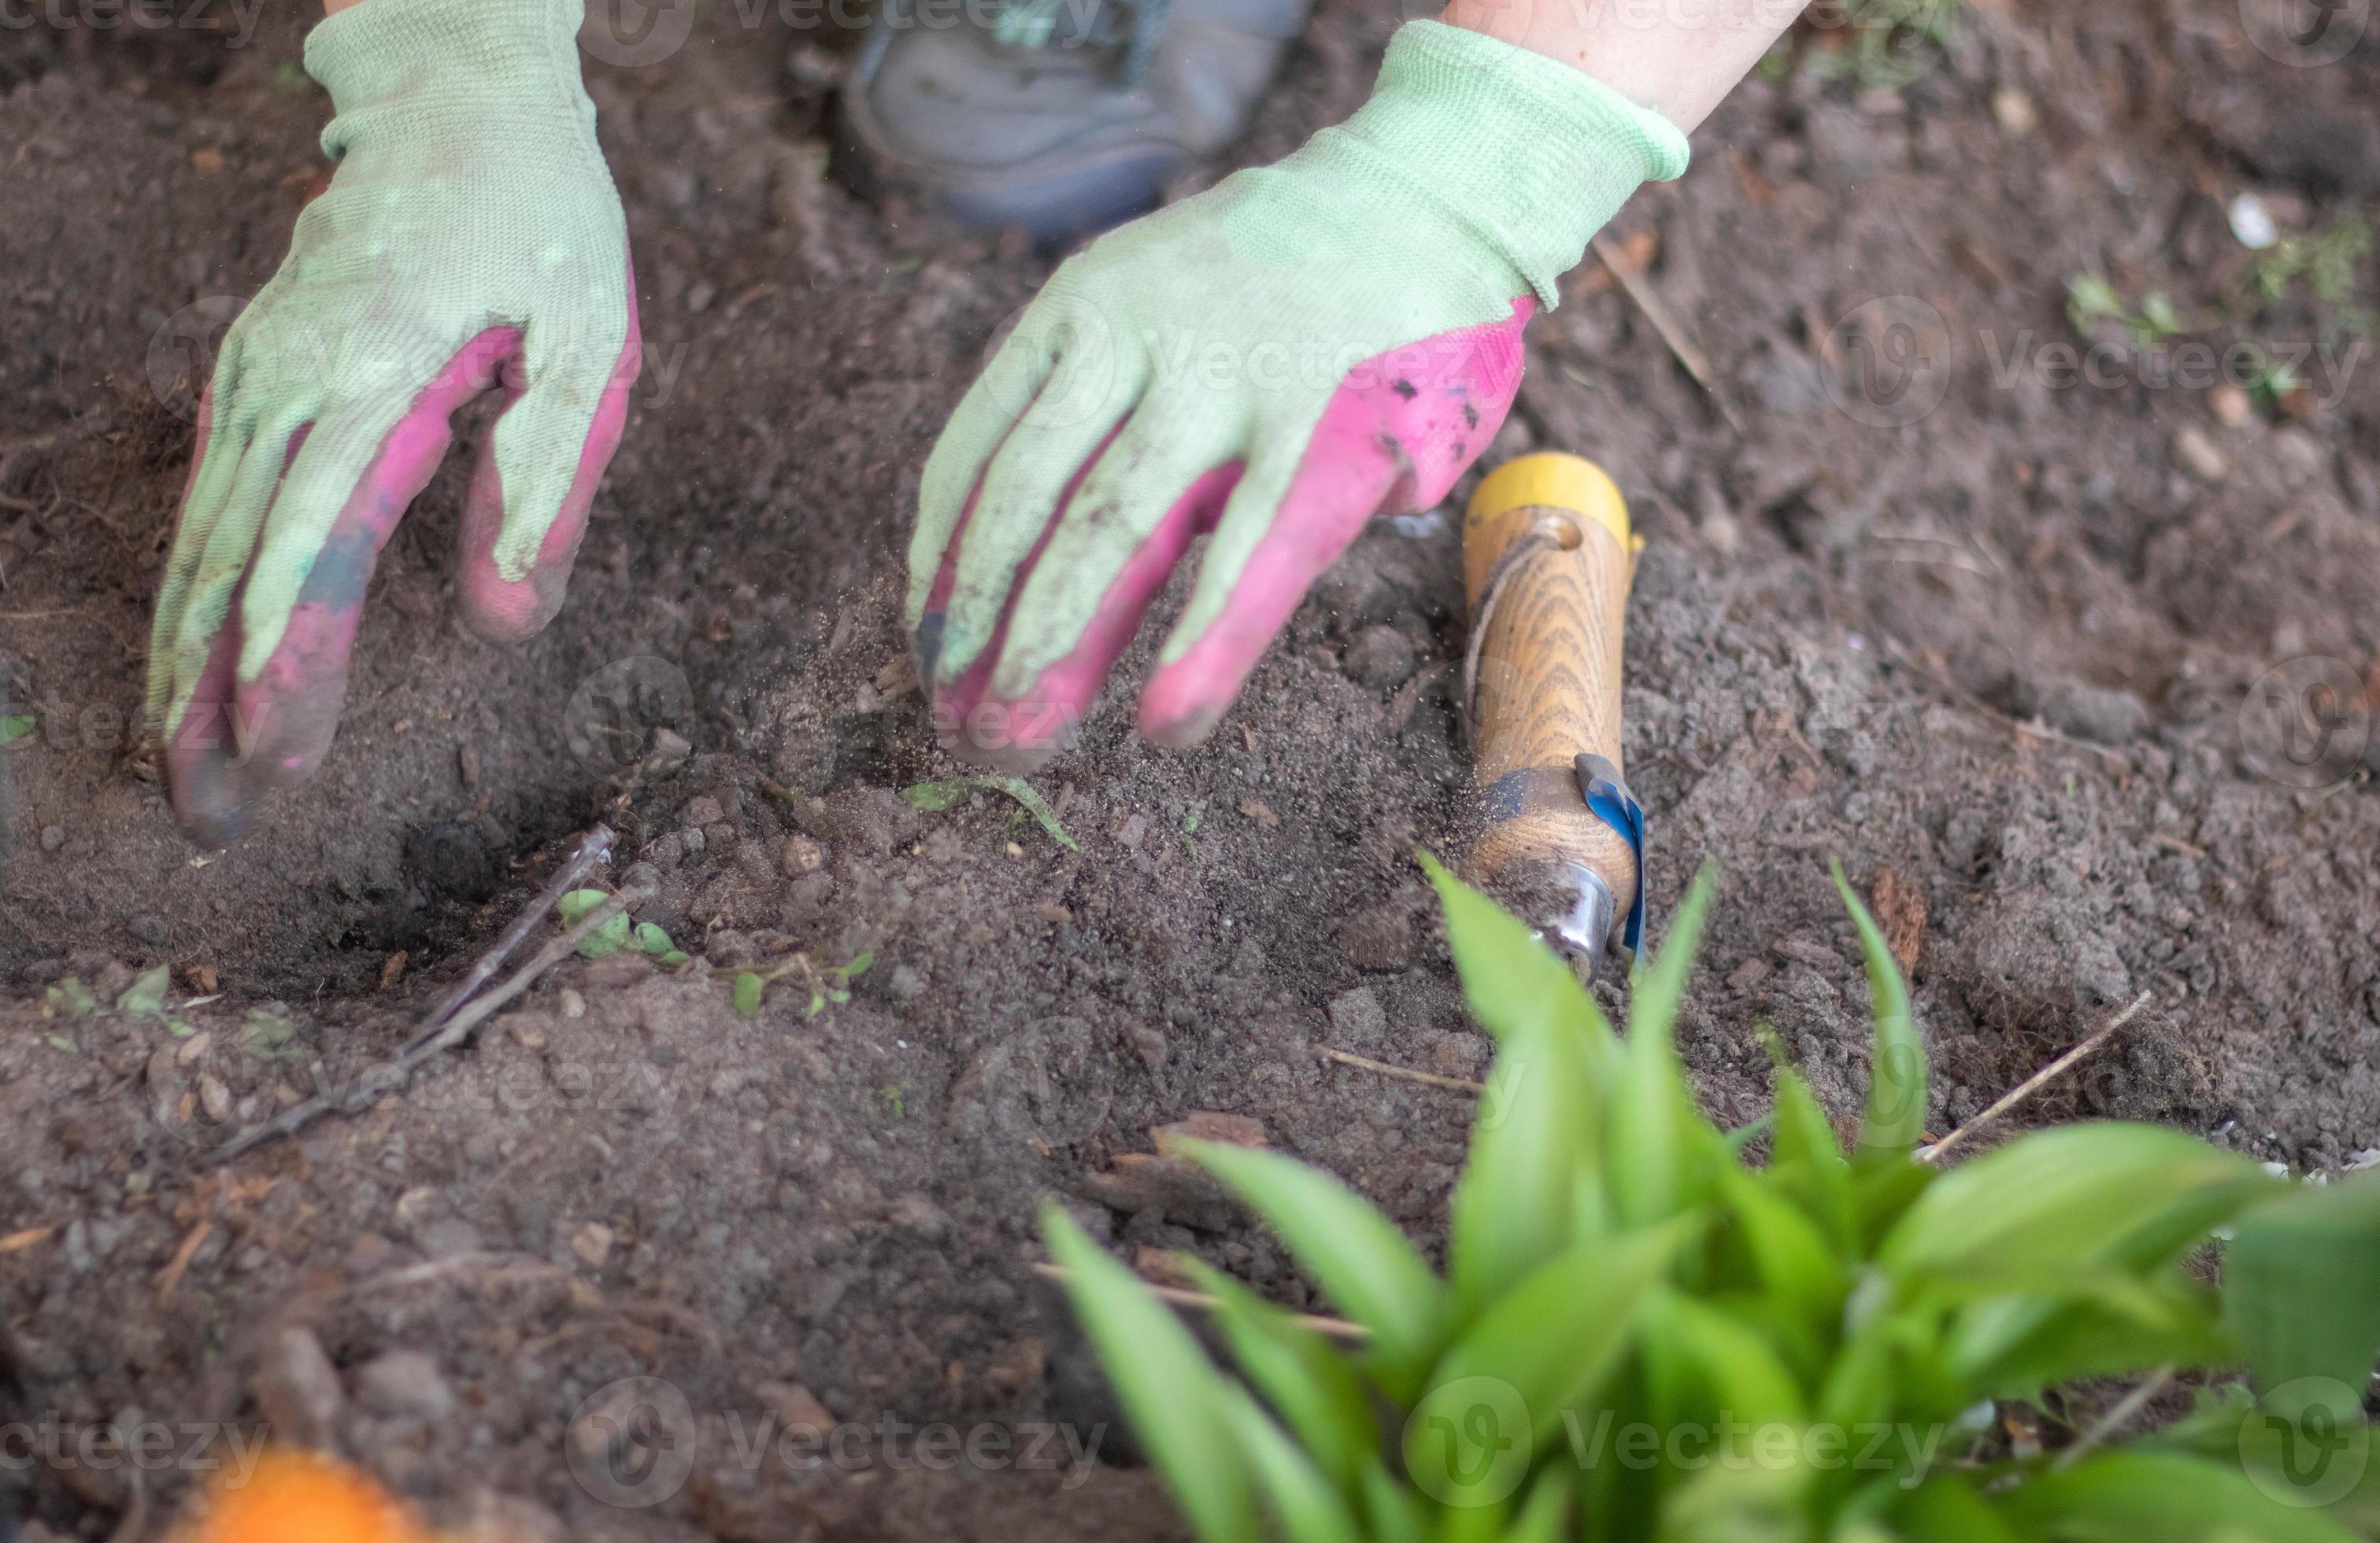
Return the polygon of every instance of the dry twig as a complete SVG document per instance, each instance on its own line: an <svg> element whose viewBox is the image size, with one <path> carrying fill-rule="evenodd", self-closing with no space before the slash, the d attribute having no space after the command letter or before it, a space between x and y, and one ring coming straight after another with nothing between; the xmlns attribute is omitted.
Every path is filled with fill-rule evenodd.
<svg viewBox="0 0 2380 1543"><path fill-rule="evenodd" d="M1353 1343L1367 1341L1369 1332L1364 1326L1342 1319L1310 1314L1295 1314L1293 1322L1317 1333ZM1184 1310L1209 1312L1219 1305L1217 1298L1203 1293L1143 1281L1146 1286L1170 1306ZM1032 1267L1037 1275L1063 1284L1071 1276L1063 1267L1044 1261Z"/></svg>
<svg viewBox="0 0 2380 1543"><path fill-rule="evenodd" d="M613 895L549 943L493 990L456 1007L452 991L397 1055L365 1071L343 1088L304 1101L214 1149L202 1160L211 1167L225 1163L276 1140L296 1134L332 1113L355 1113L405 1087L419 1065L466 1040L481 1022L524 992L540 976L639 897L631 892ZM489 975L581 874L609 851L613 832L600 825L589 832L561 875L540 896L525 917L516 921L483 965ZM486 978L478 966L471 978ZM591 848L594 856L579 866Z"/></svg>
<svg viewBox="0 0 2380 1543"><path fill-rule="evenodd" d="M1921 1153L1921 1160L1938 1163L1949 1150L1981 1127L2010 1111L2101 1047L2147 1003L2152 994L2145 990L2097 1029L2023 1081L1973 1119L1951 1131L1944 1139Z"/></svg>
<svg viewBox="0 0 2380 1543"><path fill-rule="evenodd" d="M1324 1059L1399 1079L1433 1087L1477 1094L1485 1092L1485 1085L1476 1081L1414 1070L1337 1049L1323 1047L1317 1052Z"/></svg>
<svg viewBox="0 0 2380 1543"><path fill-rule="evenodd" d="M1741 433L1742 425L1728 400L1715 386L1708 358L1627 255L1608 234L1598 233L1592 240L1592 249L1683 367L1706 394L1730 427Z"/></svg>

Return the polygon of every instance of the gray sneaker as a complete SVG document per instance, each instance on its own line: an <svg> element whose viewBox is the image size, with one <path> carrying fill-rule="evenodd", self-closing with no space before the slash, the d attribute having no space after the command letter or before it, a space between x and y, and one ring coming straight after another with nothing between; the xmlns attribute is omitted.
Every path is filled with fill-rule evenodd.
<svg viewBox="0 0 2380 1543"><path fill-rule="evenodd" d="M1167 180L1219 150L1242 130L1289 44L1302 30L1310 0L885 0L842 98L844 170L864 188L913 188L963 222L983 228L1021 227L1039 242L1058 245L1153 208Z"/></svg>

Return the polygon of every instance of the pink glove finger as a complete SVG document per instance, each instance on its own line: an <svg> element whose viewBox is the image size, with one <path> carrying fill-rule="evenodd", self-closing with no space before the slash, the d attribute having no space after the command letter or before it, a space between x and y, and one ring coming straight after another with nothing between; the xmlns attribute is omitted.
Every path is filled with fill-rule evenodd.
<svg viewBox="0 0 2380 1543"><path fill-rule="evenodd" d="M245 574L231 598L225 621L211 641L208 654L176 728L164 747L164 770L169 800L178 822L199 843L211 848L227 845L245 831L256 802L246 772L255 724L243 720L237 673L241 636L239 618L246 585ZM284 477L302 449L311 425L300 425L289 437L275 475ZM202 459L212 429L211 404L202 407L199 450ZM242 452L242 470L248 455L271 455L271 446L253 441ZM195 458L184 497L195 484L199 461Z"/></svg>
<svg viewBox="0 0 2380 1543"><path fill-rule="evenodd" d="M1187 747L1210 733L1263 651L1286 623L1308 588L1376 515L1433 507L1495 436L1517 393L1523 364L1522 332L1535 303L1524 296L1505 321L1451 332L1370 358L1352 371L1327 406L1276 511L1225 507L1223 524L1244 517L1267 519L1265 532L1238 576L1201 576L1201 590L1219 581L1231 584L1220 610L1176 657L1155 671L1143 693L1138 721L1142 735L1158 743Z"/></svg>
<svg viewBox="0 0 2380 1543"><path fill-rule="evenodd" d="M495 563L494 550L503 530L505 508L492 429L481 444L465 504L460 538L461 562L457 589L463 620L479 635L500 643L517 640L538 633L559 611L596 491L625 431L633 386L641 370L641 345L633 267L627 279L628 322L626 339L608 378L583 445L570 488L545 535L530 569L518 580L506 580ZM516 367L504 372L508 412L528 389Z"/></svg>
<svg viewBox="0 0 2380 1543"><path fill-rule="evenodd" d="M244 833L254 808L239 772L245 759L239 747L235 682L239 637L235 624L218 633L182 719L164 747L168 798L177 823L197 843L211 850L229 845Z"/></svg>
<svg viewBox="0 0 2380 1543"><path fill-rule="evenodd" d="M1019 774L1034 770L1074 742L1109 673L1135 634L1149 605L1165 586L1176 564L1197 537L1211 530L1245 466L1235 459L1201 476L1174 504L1111 580L1085 632L1071 651L1046 670L1025 694L1010 697L989 695L986 689L1006 632L1005 618L992 644L964 676L936 697L936 725L942 744L965 759ZM1034 565L1030 560L1019 573L1010 603L1021 593Z"/></svg>
<svg viewBox="0 0 2380 1543"><path fill-rule="evenodd" d="M431 478L451 443L449 420L454 411L493 383L499 365L518 345L515 330L496 327L475 337L442 369L387 437L350 494L310 566L277 647L252 680L237 679L243 595L237 595L167 757L167 777L176 818L194 838L210 846L226 845L243 831L265 792L304 779L318 766L336 729L363 601L379 553L411 503ZM299 431L285 458L294 463L310 430Z"/></svg>

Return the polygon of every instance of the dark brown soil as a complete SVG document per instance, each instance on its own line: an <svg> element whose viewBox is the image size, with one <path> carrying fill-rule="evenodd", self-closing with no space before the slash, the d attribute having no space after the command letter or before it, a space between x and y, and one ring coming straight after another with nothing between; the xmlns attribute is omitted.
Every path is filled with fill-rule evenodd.
<svg viewBox="0 0 2380 1543"><path fill-rule="evenodd" d="M205 32L36 27L0 38L0 686L39 726L0 759L11 787L0 953L0 1390L30 1422L300 1423L449 1516L508 1516L525 1537L1167 1537L1175 1526L1147 1475L1075 1459L1114 1450L1036 1292L1037 1200L1055 1195L1120 1248L1192 1249L1293 1304L1310 1300L1269 1240L1199 1194L1150 1195L1098 1173L1193 1111L1242 1114L1434 1236L1462 1153L1468 1099L1322 1061L1322 1045L1458 1076L1482 1067L1411 852L1459 847L1464 771L1447 683L1463 626L1451 529L1378 528L1322 586L1208 747L1185 756L1141 747L1118 699L1041 781L1076 851L993 792L927 816L895 790L949 774L907 670L895 599L917 466L996 326L1031 294L1045 261L822 181L815 152L846 43L721 6L662 64L589 67L645 282L648 372L562 618L524 649L492 649L452 625L445 589L466 456L455 456L382 561L337 748L244 846L201 858L172 829L135 723L150 601L188 454L199 337L269 275L320 162L294 5L237 49ZM2380 39L2319 68L2279 65L2252 48L2229 0L2072 7L1994 0L1927 76L1899 92L1756 79L1697 136L1696 171L1632 204L1617 234L1658 240L1651 281L1708 353L1719 409L1599 273L1535 332L1530 377L1496 455L1547 444L1600 459L1650 537L1631 614L1627 766L1651 814L1655 926L1705 860L1727 880L1682 1039L1713 1111L1733 1123L1763 1109L1766 1021L1847 1111L1864 1075L1864 988L1824 865L1838 855L1908 943L1946 1131L2146 991L2142 1017L2022 1116L2155 1119L2300 1167L2340 1167L2380 1141L2380 819L2370 694L2380 638L2380 374L2341 336L2284 414L2123 368L2104 386L2043 372L2073 273L2170 294L2213 344L2313 345L2341 315L2303 297L2217 322L2248 267L2224 208L2250 189L2301 232L2373 205ZM405 1093L216 1172L195 1159L234 1129L385 1055L598 818L692 966L574 960ZM1268 159L1358 101L1394 16L1329 0L1239 158ZM683 1391L692 1477L655 1507L617 1509L577 1477L639 1376ZM7 1467L53 1530L101 1537L140 1491L171 1503L193 1476L62 1458ZM795 953L873 965L817 1013L796 973L737 1017L727 976ZM868 1427L814 1468L752 1450L765 1415ZM2317 686L2344 716L2326 743L2301 745L2273 705ZM164 964L175 1016L110 1009L140 969ZM972 1461L886 1424L999 1433ZM338 1372L305 1400L308 1341Z"/></svg>

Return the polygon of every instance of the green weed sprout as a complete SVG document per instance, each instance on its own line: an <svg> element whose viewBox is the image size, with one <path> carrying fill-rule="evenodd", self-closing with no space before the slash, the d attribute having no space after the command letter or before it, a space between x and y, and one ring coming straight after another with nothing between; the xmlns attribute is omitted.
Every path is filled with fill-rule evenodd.
<svg viewBox="0 0 2380 1543"><path fill-rule="evenodd" d="M1204 1543L1468 1543L1473 1540L1726 1543L2091 1543L2348 1540L2380 1518L2362 1403L2380 1339L2380 1184L2298 1185L2178 1131L2105 1122L2042 1130L1946 1171L1925 1160L1925 1058L1902 980L1876 926L1836 869L1864 950L1874 1018L1871 1087L1849 1152L1803 1075L1779 1065L1770 1122L1730 1136L1699 1112L1671 1034L1713 887L1706 873L1680 907L1667 944L1635 982L1623 1041L1560 961L1521 923L1430 862L1469 1006L1498 1043L1497 1064L1452 1204L1442 1274L1383 1215L1332 1177L1278 1153L1199 1143L1191 1154L1265 1220L1363 1341L1347 1348L1211 1269L1199 1273L1235 1375L1220 1368L1178 1316L1053 1205L1044 1224L1075 1311L1150 1459ZM2032 1400L2073 1380L2247 1367L2256 1385L2211 1391L2180 1424L2117 1446L2098 1429L2032 1449L2002 1439L1993 1400ZM2229 1236L2220 1295L2183 1265L2220 1228Z"/></svg>

